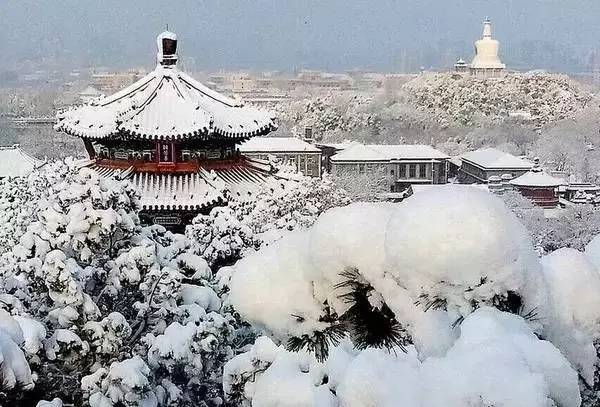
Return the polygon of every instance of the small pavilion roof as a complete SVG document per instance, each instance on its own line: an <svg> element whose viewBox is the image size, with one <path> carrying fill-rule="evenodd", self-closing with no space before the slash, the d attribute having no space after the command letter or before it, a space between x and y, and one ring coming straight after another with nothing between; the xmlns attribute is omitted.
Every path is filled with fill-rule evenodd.
<svg viewBox="0 0 600 407"><path fill-rule="evenodd" d="M246 139L254 136L266 134L276 129L275 118L268 112L252 106L247 106L241 101L227 97L212 90L178 69L176 65L165 65L159 60L156 69L135 83L112 95L79 107L74 107L58 114L55 129L76 136L89 139L100 139L123 136L129 138L137 138L155 140L173 140L197 138L227 138Z"/></svg>
<svg viewBox="0 0 600 407"><path fill-rule="evenodd" d="M34 170L45 164L45 161L40 160L28 154L22 150L18 144L10 146L0 146L0 178L7 177L17 177L26 176Z"/></svg>
<svg viewBox="0 0 600 407"><path fill-rule="evenodd" d="M555 188L565 184L563 180L552 176L548 174L537 166L530 171L515 179L510 181L510 184L516 186L520 187L543 188Z"/></svg>

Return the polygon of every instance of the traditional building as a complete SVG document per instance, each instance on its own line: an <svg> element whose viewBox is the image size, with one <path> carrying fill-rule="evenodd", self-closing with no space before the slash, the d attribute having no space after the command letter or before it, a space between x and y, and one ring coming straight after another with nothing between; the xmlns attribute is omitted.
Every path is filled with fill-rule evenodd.
<svg viewBox="0 0 600 407"><path fill-rule="evenodd" d="M498 54L499 50L499 42L492 38L491 22L487 18L483 23L483 30L482 39L475 41L475 48L476 54L470 65L470 71L472 75L483 77L485 78L501 76L504 72L506 67L501 61Z"/></svg>
<svg viewBox="0 0 600 407"><path fill-rule="evenodd" d="M104 96L104 94L95 88L91 86L89 86L82 91L78 94L78 96L79 100L83 103L89 103L95 100Z"/></svg>
<svg viewBox="0 0 600 407"><path fill-rule="evenodd" d="M10 146L0 146L0 178L11 177L21 177L26 176L36 169L44 165L47 162L38 159L28 154L22 150L18 144Z"/></svg>
<svg viewBox="0 0 600 407"><path fill-rule="evenodd" d="M539 163L539 159L535 159L535 164L532 170L509 182L516 188L523 196L530 199L536 205L546 208L554 208L558 206L559 202L559 198L557 192L558 187L564 184L562 180L551 176L541 169Z"/></svg>
<svg viewBox="0 0 600 407"><path fill-rule="evenodd" d="M130 179L140 192L142 209L140 216L145 223L158 223L177 228L187 223L198 213L207 211L232 199L245 199L264 181L270 169L268 163L242 157L237 148L238 144L255 136L265 135L276 129L274 117L269 113L224 96L206 87L177 68L177 37L173 33L165 32L157 37L158 52L156 69L133 84L111 96L94 101L87 105L73 108L58 114L55 129L82 138L90 159L89 165L97 169L101 175L114 175Z"/></svg>
<svg viewBox="0 0 600 407"><path fill-rule="evenodd" d="M493 148L485 148L463 154L460 159L461 163L458 173L458 181L465 184L478 183L488 183L489 179L494 176L499 178L509 176L508 179L513 179L526 173L533 168L533 163L515 156Z"/></svg>
<svg viewBox="0 0 600 407"><path fill-rule="evenodd" d="M412 184L447 184L447 173L449 156L427 145L369 145L355 144L331 157L332 171L333 176L351 176L366 175L370 177L387 179L388 189L391 192L399 192L404 190Z"/></svg>
<svg viewBox="0 0 600 407"><path fill-rule="evenodd" d="M246 157L267 160L271 156L279 160L283 165L287 165L292 167L304 175L308 176L317 177L321 177L321 158L322 154L321 150L314 145L297 137L255 137L241 144L239 148L240 152Z"/></svg>
<svg viewBox="0 0 600 407"><path fill-rule="evenodd" d="M469 71L469 66L466 61L465 61L461 58L459 58L455 64L454 67L455 71L459 73L468 73Z"/></svg>

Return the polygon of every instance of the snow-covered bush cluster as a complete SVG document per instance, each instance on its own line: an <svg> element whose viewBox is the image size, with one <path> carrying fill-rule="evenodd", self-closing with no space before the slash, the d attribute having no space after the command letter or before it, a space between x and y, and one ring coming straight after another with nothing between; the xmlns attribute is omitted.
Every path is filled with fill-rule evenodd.
<svg viewBox="0 0 600 407"><path fill-rule="evenodd" d="M42 169L34 171L28 177L4 178L0 180L0 225L0 252L5 252L14 246L25 232L30 223L37 219L39 201L46 199L53 193L51 187L59 181L72 177L75 173L74 162L54 162L46 164Z"/></svg>
<svg viewBox="0 0 600 407"><path fill-rule="evenodd" d="M61 164L55 164L62 172L36 202L38 208L16 245L3 254L0 270L0 351L4 381L0 403L27 403L33 400L58 398L76 405L102 406L222 405L221 384L222 365L233 356L232 342L237 324L235 318L222 303L209 266L204 259L194 254L191 243L185 236L171 234L159 226L140 228L137 212L137 193L129 183L102 178L91 169L63 168ZM56 168L51 164L40 177L51 179ZM10 206L14 215L4 212L6 216L20 216L21 212Z"/></svg>
<svg viewBox="0 0 600 407"><path fill-rule="evenodd" d="M236 261L246 253L278 239L284 234L290 231L311 226L320 214L331 208L348 204L349 200L344 191L338 188L333 181L326 176L321 179L309 177L301 177L297 179L274 179L267 183L256 195L255 199L248 201L230 202L228 207L216 207L207 215L198 215L187 229L186 234L196 244L196 253L204 258L212 265L228 264Z"/></svg>
<svg viewBox="0 0 600 407"><path fill-rule="evenodd" d="M501 197L516 215L529 232L533 240L535 248L542 254L546 254L561 248L573 248L579 250L584 250L587 244L596 236L600 234L600 212L591 205L587 204L580 204L561 209L549 215L541 208L535 205L529 200L516 191L504 192Z"/></svg>
<svg viewBox="0 0 600 407"><path fill-rule="evenodd" d="M473 76L450 73L441 73L437 74L422 74L402 87L408 98L417 108L425 111L441 123L470 125L477 124L483 117L493 121L506 119L511 112L527 112L535 122L542 125L571 117L586 106L591 99L591 95L579 88L579 86L565 75L543 74L510 74L502 78L486 79Z"/></svg>
<svg viewBox="0 0 600 407"><path fill-rule="evenodd" d="M331 406L397 405L450 406L568 406L597 405L600 383L598 349L600 329L599 307L595 305L600 275L598 245L590 245L587 253L565 248L539 259L527 231L499 198L475 189L467 191L449 186L416 195L399 204L355 204L325 212L310 229L294 232L238 262L230 273L230 300L240 315L286 346L277 347L266 338L260 339L253 348L229 362L225 369L224 388L228 398L242 405L265 406L308 405ZM302 401L289 395L302 394Z"/></svg>

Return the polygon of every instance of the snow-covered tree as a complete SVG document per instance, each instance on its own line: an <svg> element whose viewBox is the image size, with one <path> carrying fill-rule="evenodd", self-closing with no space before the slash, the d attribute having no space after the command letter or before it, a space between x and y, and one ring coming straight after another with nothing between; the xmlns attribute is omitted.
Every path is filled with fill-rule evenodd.
<svg viewBox="0 0 600 407"><path fill-rule="evenodd" d="M585 107L592 98L590 94L584 91L573 81L564 75L538 74L510 74L500 78L488 79L452 73L442 73L430 74L421 75L404 85L403 89L412 103L440 121L449 121L471 126L494 122L501 122L508 118L510 112L523 112L531 117L532 121L541 125L572 117Z"/></svg>
<svg viewBox="0 0 600 407"><path fill-rule="evenodd" d="M536 249L543 254L549 253L561 248L573 248L582 251L590 241L600 233L600 212L591 205L585 204L568 207L547 215L542 208L536 206L529 200L516 191L507 191L501 195L505 202L513 211L532 236Z"/></svg>
<svg viewBox="0 0 600 407"><path fill-rule="evenodd" d="M92 406L145 405L209 406L222 404L221 375L223 364L233 356L232 344L237 322L220 299L207 261L193 253L191 242L183 236L171 234L160 226L140 228L137 213L137 193L128 182L102 178L88 168L72 168L57 176L37 201L37 211L16 245L3 255L0 271L0 312L4 313L22 330L21 339L2 343L1 348L7 352L5 368L14 370L12 386L22 383L29 392L13 391L5 393L5 402L58 398L79 405L87 403ZM19 364L19 352L30 364ZM26 369L33 371L27 381Z"/></svg>
<svg viewBox="0 0 600 407"><path fill-rule="evenodd" d="M231 264L248 252L277 240L284 234L298 228L305 228L311 226L320 214L331 208L348 204L350 201L346 194L327 175L321 179L300 176L295 179L276 179L268 183L258 192L253 200L230 202L228 206L213 209L209 215L200 215L195 218L192 225L187 228L186 235L195 243L196 251L212 265Z"/></svg>

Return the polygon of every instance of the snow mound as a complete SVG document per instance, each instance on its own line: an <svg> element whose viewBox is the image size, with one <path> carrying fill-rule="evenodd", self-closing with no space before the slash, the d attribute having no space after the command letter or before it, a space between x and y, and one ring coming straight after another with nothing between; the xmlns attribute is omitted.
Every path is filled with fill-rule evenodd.
<svg viewBox="0 0 600 407"><path fill-rule="evenodd" d="M500 293L522 289L529 274L538 272L538 261L527 231L501 200L485 191L443 187L419 194L406 201L390 220L387 226L385 245L386 270L402 283L414 298L424 293L430 297L438 297L458 306L467 308L472 300L481 301Z"/></svg>
<svg viewBox="0 0 600 407"><path fill-rule="evenodd" d="M546 335L569 359L589 385L593 384L595 367L598 362L597 354L594 344L594 340L600 337L600 274L588 256L574 249L562 248L542 258L543 271L548 288L550 302L549 316L546 320Z"/></svg>
<svg viewBox="0 0 600 407"><path fill-rule="evenodd" d="M410 406L433 407L497 406L510 407L546 407L552 405L564 407L578 407L581 403L576 372L571 367L569 363L551 343L538 339L522 318L486 306L467 316L463 324L460 336L444 357L433 357L421 362L413 348L409 348L407 353L369 349L357 352L345 341L335 348L325 364L317 363L304 353L291 353L261 337L249 351L234 358L225 367L225 392L231 401L235 399L240 405L293 407L297 406L344 407L376 406L381 407Z"/></svg>
<svg viewBox="0 0 600 407"><path fill-rule="evenodd" d="M598 235L589 242L585 248L585 254L592 263L598 268L600 268L600 235Z"/></svg>
<svg viewBox="0 0 600 407"><path fill-rule="evenodd" d="M340 316L348 309L348 304L340 298L339 283L344 281L343 273L349 269L357 269L360 279L374 288L373 299L380 298L379 302L387 304L413 336L420 337L417 326L427 330L434 321L422 320L425 306L416 307L415 303L438 299L438 303L459 316L466 316L476 307L506 299L509 292L518 293L525 310L538 306L541 274L537 257L525 229L499 199L485 192L474 189L466 190L449 186L424 192L400 204L358 203L328 211L319 218L312 228L292 233L281 240L238 262L232 275L230 301L244 318L283 337L309 334L329 326L324 322L326 313L333 310ZM432 350L443 351L451 340L450 320L437 323L446 325L445 344L428 343L425 337L421 343Z"/></svg>

